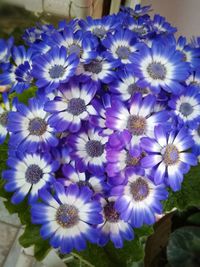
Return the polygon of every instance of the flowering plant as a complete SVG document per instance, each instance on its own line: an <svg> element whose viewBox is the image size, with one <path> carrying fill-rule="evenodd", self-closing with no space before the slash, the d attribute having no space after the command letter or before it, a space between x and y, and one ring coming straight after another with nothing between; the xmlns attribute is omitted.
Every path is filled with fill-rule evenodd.
<svg viewBox="0 0 200 267"><path fill-rule="evenodd" d="M143 247L141 238L152 234L152 227L159 215L174 208L182 209L191 205L199 205L200 190L198 186L198 157L200 153L200 43L198 39L189 45L184 37L174 38L176 30L162 17L156 14L152 20L147 13L151 8L138 6L133 9L123 7L118 14L96 19L89 17L85 20L61 21L57 28L51 25L40 25L26 30L23 36L24 45L15 46L12 37L8 40L0 39L0 85L5 87L5 92L1 95L0 118L1 168L2 174L0 195L5 198L5 205L10 212L17 212L26 229L19 242L25 246L35 245L35 255L40 260L52 246L62 254L72 254L75 260L82 258L85 264L97 266L114 266L118 264L129 266L143 257Z"/></svg>

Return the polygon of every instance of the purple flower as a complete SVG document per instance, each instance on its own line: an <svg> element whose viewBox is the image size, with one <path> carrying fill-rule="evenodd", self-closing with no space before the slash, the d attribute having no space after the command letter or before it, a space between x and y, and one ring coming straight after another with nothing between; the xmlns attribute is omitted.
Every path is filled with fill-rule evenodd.
<svg viewBox="0 0 200 267"><path fill-rule="evenodd" d="M88 187L82 187L80 188L74 184L65 189L60 183L55 183L54 188L55 193L53 196L48 190L40 190L40 198L42 199L42 203L33 204L31 209L32 223L38 224L42 225L40 232L43 239L50 239L49 241L52 247L59 248L62 254L69 253L75 248L78 251L86 249L86 239L92 243L97 243L99 234L95 226L102 222L101 209L101 205L97 201L91 200L92 192Z"/></svg>
<svg viewBox="0 0 200 267"><path fill-rule="evenodd" d="M167 198L168 194L166 190L164 185L156 185L150 180L146 177L144 171L139 171L141 172L136 173L132 170L127 171L127 177L128 179L126 184L121 185L114 187L111 191L111 195L116 197L117 199L115 203L115 208L120 214L120 218L127 222L130 221L133 227L140 227L144 224L152 225L155 221L155 214L162 214L162 208L161 201Z"/></svg>
<svg viewBox="0 0 200 267"><path fill-rule="evenodd" d="M193 141L187 130L183 128L177 132L172 131L168 134L166 130L160 125L155 128L155 137L151 138L145 137L141 139L141 147L150 154L142 159L141 163L144 168L151 168L155 167L153 174L154 180L156 184L163 183L166 178L166 183L171 187L174 192L180 190L183 179L183 175L189 171L190 167L197 164L197 160L194 154L187 151L189 149L193 147Z"/></svg>

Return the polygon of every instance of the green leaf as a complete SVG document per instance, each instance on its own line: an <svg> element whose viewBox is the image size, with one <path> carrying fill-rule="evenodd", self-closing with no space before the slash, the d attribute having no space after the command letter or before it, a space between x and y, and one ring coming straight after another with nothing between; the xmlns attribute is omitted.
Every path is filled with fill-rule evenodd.
<svg viewBox="0 0 200 267"><path fill-rule="evenodd" d="M136 262L140 261L144 256L144 249L143 242L147 237L153 233L153 228L148 226L144 226L139 229L135 229L135 239L132 241L124 241L124 246L120 249L116 249L113 244L114 243L109 242L106 246L101 248L96 245L89 244L86 250L82 252L78 252L72 253L76 261L78 260L88 266L103 267L131 267L135 261ZM71 266L73 266L72 264L71 262Z"/></svg>
<svg viewBox="0 0 200 267"><path fill-rule="evenodd" d="M116 263L116 265L119 266L123 267L127 267L131 266L133 262L136 262L141 260L144 256L144 250L142 244L139 239L136 238L132 241L125 241L122 249L116 249L112 243L110 242L105 248L105 250L114 263L115 261Z"/></svg>
<svg viewBox="0 0 200 267"><path fill-rule="evenodd" d="M173 192L172 190L169 190L169 195L168 199L164 203L164 209L165 211L169 211L173 209L175 207L181 210L183 210L191 206L196 206L196 207L200 206L200 176L199 178L200 172L200 163L199 165L191 168L190 172L186 175L185 175L181 190L177 192Z"/></svg>
<svg viewBox="0 0 200 267"><path fill-rule="evenodd" d="M19 239L19 243L24 247L26 248L34 245L34 255L37 260L40 261L44 259L50 250L51 248L49 244L48 240L43 240L41 236L40 235L40 226L35 225L31 224L32 225L27 225L24 232L20 237Z"/></svg>
<svg viewBox="0 0 200 267"><path fill-rule="evenodd" d="M169 262L172 267L196 267L200 266L200 261L199 257L200 253L200 227L182 227L173 232L170 236L170 237L167 249L167 257Z"/></svg>
<svg viewBox="0 0 200 267"><path fill-rule="evenodd" d="M17 93L12 94L12 98L15 97L17 97L20 102L26 104L27 104L29 99L35 96L36 90L37 92L37 88L38 87L34 86L32 87L31 87L23 92L22 94L15 94Z"/></svg>
<svg viewBox="0 0 200 267"><path fill-rule="evenodd" d="M187 221L190 223L195 224L200 226L200 212L196 212L198 213L192 214L192 215L188 217Z"/></svg>

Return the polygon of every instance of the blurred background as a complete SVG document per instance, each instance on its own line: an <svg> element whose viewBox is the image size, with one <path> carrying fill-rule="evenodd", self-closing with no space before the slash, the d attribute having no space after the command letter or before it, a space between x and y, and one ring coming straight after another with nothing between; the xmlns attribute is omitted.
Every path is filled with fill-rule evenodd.
<svg viewBox="0 0 200 267"><path fill-rule="evenodd" d="M75 17L79 17L83 18L89 15L97 18L101 16L118 12L120 5L125 5L133 7L135 4L140 3L143 5L152 5L153 10L150 14L158 13L166 17L168 21L178 28L178 35L184 35L189 38L200 35L200 31L199 27L200 23L200 18L199 14L200 6L200 0L140 0L142 1L136 0L0 0L0 35L5 37L14 31L17 36L22 32L24 28L34 25L36 21L56 23L59 19L64 18L69 19Z"/></svg>

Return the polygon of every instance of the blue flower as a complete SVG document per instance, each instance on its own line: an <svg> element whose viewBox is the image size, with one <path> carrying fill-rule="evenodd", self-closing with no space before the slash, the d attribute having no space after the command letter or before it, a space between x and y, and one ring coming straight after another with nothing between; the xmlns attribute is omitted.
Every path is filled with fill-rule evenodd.
<svg viewBox="0 0 200 267"><path fill-rule="evenodd" d="M109 85L109 89L110 91L118 96L120 100L125 101L126 101L130 100L133 95L137 92L141 92L143 95L147 95L148 94L150 90L147 88L141 88L137 85L137 81L139 81L139 77L135 76L132 70L121 70L117 72L116 75L119 78L115 80L110 84Z"/></svg>
<svg viewBox="0 0 200 267"><path fill-rule="evenodd" d="M140 79L137 84L143 88L149 87L155 93L160 93L161 88L168 92L178 95L183 89L181 82L185 81L189 74L189 63L182 61L182 54L176 50L175 51L175 46L168 45L164 45L158 42L153 42L151 49L146 45L142 45L139 52L132 57L133 64L133 68L135 73Z"/></svg>
<svg viewBox="0 0 200 267"><path fill-rule="evenodd" d="M107 200L103 198L100 199L102 206L103 210L102 213L104 220L103 224L98 225L98 229L100 230L100 234L98 242L98 245L103 246L105 245L111 240L116 248L122 248L123 246L123 240L127 240L129 241L133 239L134 237L134 233L132 227L129 222L125 222L124 220L120 218L120 215L115 208L115 199L111 197Z"/></svg>
<svg viewBox="0 0 200 267"><path fill-rule="evenodd" d="M102 222L102 216L100 215L101 209L100 203L94 200L91 200L92 192L88 187L83 187L79 188L76 184L69 185L69 187L65 189L61 184L57 183L54 186L55 194L53 195L44 189L40 191L40 197L43 203L33 204L31 209L32 223L42 224L40 232L43 239L50 239L49 241L52 247L59 248L62 254L69 253L74 249L78 250L78 251L86 249L86 240L88 240L92 243L97 243L99 233L95 226Z"/></svg>
<svg viewBox="0 0 200 267"><path fill-rule="evenodd" d="M91 80L96 83L101 89L101 82L107 84L114 80L116 77L115 72L115 68L116 68L120 65L120 61L118 60L108 61L104 56L100 55L98 55L94 60L93 58L90 62L84 63L80 63L78 66L76 71L76 75L79 75L79 79L84 82L86 82L89 80Z"/></svg>
<svg viewBox="0 0 200 267"><path fill-rule="evenodd" d="M36 85L40 88L44 88L44 89L47 93L53 91L53 90L58 88L60 84L66 83L69 79L70 77L74 75L79 61L78 57L74 54L67 56L67 53L66 48L62 47L61 48L55 47L48 52L38 57L34 60L32 75L36 80Z"/></svg>
<svg viewBox="0 0 200 267"><path fill-rule="evenodd" d="M131 141L134 146L135 156L139 156L142 151L141 150L139 145L141 137L145 136L149 136L149 137L153 136L155 126L163 123L165 124L169 117L167 111L153 112L154 107L156 103L156 97L150 94L143 98L141 93L135 93L132 98L128 107L122 102L115 99L114 98L111 104L111 107L106 110L106 126L111 129L121 131L127 130L132 137L132 141Z"/></svg>
<svg viewBox="0 0 200 267"><path fill-rule="evenodd" d="M88 186L94 193L95 194L99 194L104 195L108 189L108 185L106 184L105 177L104 175L98 175L100 174L94 175L87 175L87 173L81 172L83 173L78 172L73 166L69 164L65 164L64 166L63 164L62 171L63 173L66 178L64 179L59 179L59 180L64 186L68 186L71 184L75 184L75 183L80 186Z"/></svg>
<svg viewBox="0 0 200 267"><path fill-rule="evenodd" d="M54 26L52 25L42 25L38 23L37 23L36 27L33 27L26 29L22 37L26 44L31 46L31 45L39 42L43 40L45 36L50 36L55 30Z"/></svg>
<svg viewBox="0 0 200 267"><path fill-rule="evenodd" d="M82 84L72 81L66 84L59 88L59 92L57 97L53 100L47 102L44 109L52 114L47 122L59 132L67 130L71 132L78 132L80 129L82 120L87 120L90 114L95 114L95 110L90 103L96 92L96 87L91 83L86 84Z"/></svg>
<svg viewBox="0 0 200 267"><path fill-rule="evenodd" d="M0 103L0 144L1 144L5 141L8 131L7 127L8 121L8 115L10 111L12 111L16 110L17 99L13 99L12 103L9 102L9 99L7 93L3 93L2 96L3 101L4 102Z"/></svg>
<svg viewBox="0 0 200 267"><path fill-rule="evenodd" d="M9 157L7 161L7 165L11 168L8 170L3 171L3 177L6 181L5 190L9 192L15 192L12 197L11 200L13 204L17 204L24 200L24 199L29 194L29 200L31 203L37 200L38 196L38 193L41 188L48 187L54 180L54 173L58 168L59 165L57 161L52 162L51 157L47 154L43 156L39 154L25 154L17 153L15 157Z"/></svg>
<svg viewBox="0 0 200 267"><path fill-rule="evenodd" d="M155 214L162 214L162 206L161 201L166 199L168 195L167 191L163 184L159 185L155 185L150 179L148 179L143 171L136 173L132 170L130 170L127 172L127 176L128 180L126 184L124 184L114 187L111 191L111 195L115 196L117 199L115 203L115 208L120 214L120 218L127 222L130 221L132 226L137 228L145 224L151 225L151 224L155 223Z"/></svg>
<svg viewBox="0 0 200 267"><path fill-rule="evenodd" d="M91 32L97 37L101 40L105 38L109 32L110 33L111 33L115 31L119 25L120 24L119 20L116 19L115 15L110 15L112 16L106 16L100 19L93 19L93 18L89 16L85 19L87 20L80 20L79 23L80 27L85 31L89 31Z"/></svg>
<svg viewBox="0 0 200 267"><path fill-rule="evenodd" d="M131 57L137 50L135 34L131 31L127 29L119 29L113 34L109 34L102 42L103 46L108 50L104 52L104 56L110 61L119 60L122 64L126 64L131 63Z"/></svg>
<svg viewBox="0 0 200 267"><path fill-rule="evenodd" d="M177 132L172 131L168 134L166 130L160 125L155 128L155 138L150 138L146 137L141 139L141 145L143 149L149 153L149 155L145 156L141 161L142 166L145 168L150 168L155 167L153 174L154 180L156 184L159 184L165 182L171 187L174 192L180 190L183 179L183 175L189 171L190 167L197 164L197 160L194 154L187 151L189 149L193 147L193 141L187 130L183 128Z"/></svg>
<svg viewBox="0 0 200 267"><path fill-rule="evenodd" d="M171 26L170 23L167 22L165 18L157 14L156 14L153 19L152 24L152 28L154 29L151 29L157 33L157 34L161 34L165 33L170 34L174 34L177 30L176 28Z"/></svg>
<svg viewBox="0 0 200 267"><path fill-rule="evenodd" d="M199 156L200 154L200 125L198 125L197 129L190 130L190 133L194 142L194 145L192 147L192 153L193 153L197 156Z"/></svg>
<svg viewBox="0 0 200 267"><path fill-rule="evenodd" d="M18 47L14 47L12 51L12 59L14 63L9 65L11 66L7 69L6 69L4 73L0 74L0 84L3 85L7 85L11 86L11 91L15 91L18 93L22 93L25 89L29 88L32 81L31 71L32 69L32 62L34 55L32 50L30 49L26 50L24 46L20 46Z"/></svg>
<svg viewBox="0 0 200 267"><path fill-rule="evenodd" d="M113 130L107 128L106 125L106 109L110 107L111 107L111 98L109 94L103 92L103 95L101 95L101 100L97 98L94 98L91 103L94 108L96 112L96 114L90 115L89 120L92 126L96 127L100 129L100 135L106 136L110 136L108 135L112 134Z"/></svg>
<svg viewBox="0 0 200 267"><path fill-rule="evenodd" d="M45 99L39 99L33 98L29 100L28 108L26 105L19 103L16 107L17 111L13 112L9 112L8 119L8 129L12 134L10 138L10 144L18 148L23 151L35 152L39 149L43 151L47 151L51 147L57 146L58 141L54 133L54 129L49 126L48 121L49 114L43 110Z"/></svg>
<svg viewBox="0 0 200 267"><path fill-rule="evenodd" d="M147 24L146 20L141 17L141 18L136 19L132 17L127 17L124 22L125 26L130 30L134 32L134 35L135 33L137 37L142 39L146 37L146 36L150 31L150 26L151 25Z"/></svg>
<svg viewBox="0 0 200 267"><path fill-rule="evenodd" d="M81 172L88 170L90 173L99 175L105 173L106 155L105 144L107 143L108 139L108 137L99 135L99 130L94 128L88 128L87 130L83 130L78 133L79 134L74 135L70 135L68 141L68 145L73 148L72 149L71 155L73 160L75 160L76 168Z"/></svg>
<svg viewBox="0 0 200 267"><path fill-rule="evenodd" d="M142 153L136 156L135 153L135 146L130 142L131 140L131 136L125 131L121 133L115 133L109 137L109 141L107 146L106 149L106 158L107 160L106 171L108 175L108 179L109 183L113 185L122 184L126 179L126 174L127 170L131 169L140 170L141 166L141 163L140 165L141 160L145 155L145 153L141 152Z"/></svg>
<svg viewBox="0 0 200 267"><path fill-rule="evenodd" d="M180 126L185 126L190 128L193 129L197 128L198 125L200 121L200 90L195 87L190 86L186 88L184 93L176 97L173 96L171 100L168 103L169 107L171 108L171 112L173 115L178 121Z"/></svg>
<svg viewBox="0 0 200 267"><path fill-rule="evenodd" d="M190 46L192 45L187 44L187 41L185 37L181 36L180 36L177 41L177 45L176 49L180 51L183 55L183 60L189 63L191 67L191 68L195 69L199 67L200 65L199 59L200 57L200 48L195 48Z"/></svg>
<svg viewBox="0 0 200 267"><path fill-rule="evenodd" d="M134 9L127 7L123 7L122 5L121 10L126 13L127 13L131 16L137 18L143 17L144 15L152 10L151 7L151 5L145 6L141 6L140 4L136 4Z"/></svg>
<svg viewBox="0 0 200 267"><path fill-rule="evenodd" d="M11 50L13 45L14 39L13 37L9 38L8 40L0 39L0 68L4 69L3 70L7 69L7 68L9 65L11 54Z"/></svg>
<svg viewBox="0 0 200 267"><path fill-rule="evenodd" d="M98 44L96 40L90 33L86 33L80 30L79 30L75 32L72 31L74 30L69 27L65 27L62 33L56 32L52 35L50 43L55 46L61 47L62 46L66 48L68 56L74 53L79 57L81 62L87 62L96 57L97 54L96 49L97 44Z"/></svg>
<svg viewBox="0 0 200 267"><path fill-rule="evenodd" d="M200 90L200 69L196 69L196 70L192 72L186 81L186 84L190 86L194 86L197 87L198 90Z"/></svg>

